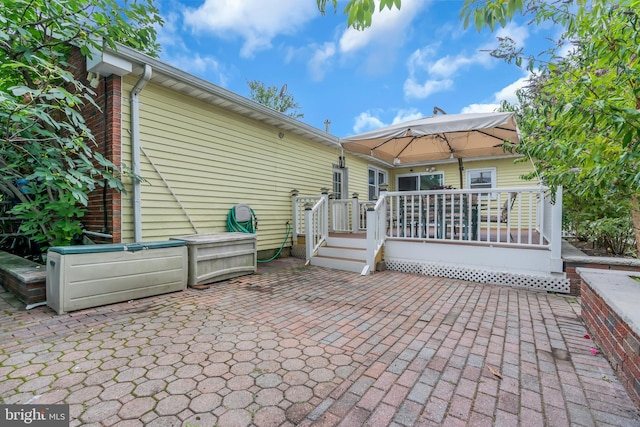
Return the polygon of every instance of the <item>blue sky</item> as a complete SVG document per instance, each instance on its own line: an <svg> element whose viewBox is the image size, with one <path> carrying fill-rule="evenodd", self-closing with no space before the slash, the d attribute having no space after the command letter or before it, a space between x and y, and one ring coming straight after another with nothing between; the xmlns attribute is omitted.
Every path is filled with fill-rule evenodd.
<svg viewBox="0 0 640 427"><path fill-rule="evenodd" d="M316 0L163 0L156 3L166 23L159 33L162 60L243 96L250 96L246 80L260 80L268 86L287 86L287 93L293 95L307 124L323 130L326 118L330 120L330 133L340 137L362 132L394 123L432 115L435 105L449 113L493 111L502 99L514 101L515 90L522 85L527 75L524 70L490 57L484 50L497 46L496 36L509 36L527 49L535 52L542 51L545 36L521 19L492 34L487 31L479 33L473 28L463 29L459 14L463 1L403 0L401 10L387 10L374 14L372 27L360 32L346 28L346 15L329 10L324 17L317 10Z"/></svg>

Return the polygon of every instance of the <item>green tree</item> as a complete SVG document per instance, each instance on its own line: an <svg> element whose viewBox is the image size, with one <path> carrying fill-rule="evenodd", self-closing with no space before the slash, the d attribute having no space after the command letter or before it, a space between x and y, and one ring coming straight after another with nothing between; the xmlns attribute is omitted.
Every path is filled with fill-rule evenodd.
<svg viewBox="0 0 640 427"><path fill-rule="evenodd" d="M279 89L277 86L272 86L266 87L264 83L257 80L247 81L250 91L250 98L255 101L263 105L267 106L287 115L294 118L303 118L304 114L297 112L300 107L292 95L286 92L286 85Z"/></svg>
<svg viewBox="0 0 640 427"><path fill-rule="evenodd" d="M92 48L100 50L103 43L115 48L118 41L151 54L158 51L155 26L163 23L151 0L56 0L10 0L4 2L0 12L0 191L17 202L12 212L22 220L21 230L33 240L46 246L69 244L80 231L80 220L86 210L89 193L99 186L107 185L118 190L123 190L119 171L113 163L95 151L95 140L81 113L81 106L94 102L92 89L75 76L68 60L74 49L79 49L84 56L89 55Z"/></svg>
<svg viewBox="0 0 640 427"><path fill-rule="evenodd" d="M508 37L500 39L500 47L491 54L535 71L529 85L521 91L521 106L517 108L520 118L519 122L524 138L519 150L531 156L536 162L545 181L553 187L561 185L570 193L568 200L587 200L592 203L609 204L611 209L593 209L596 216L608 211L624 224L624 215L631 215L637 250L640 254L640 23L639 18L640 0L620 0L612 2L606 0L549 2L544 0L465 0L460 14L465 28L473 23L477 30L488 28L493 31L498 25L503 27L517 15L527 16L534 25L551 24L565 30L557 40L553 40L548 49L540 55L527 54ZM375 7L373 0L350 0L343 12L348 15L348 25L361 29L370 26ZM400 1L380 1L380 10L394 6L400 9ZM318 7L324 13L327 0L318 0ZM332 0L333 8L337 8L337 0Z"/></svg>
<svg viewBox="0 0 640 427"><path fill-rule="evenodd" d="M372 20L372 16L375 11L375 4L374 0L349 0L349 1L342 12L348 16L347 21L347 25L356 29L361 30L371 26ZM391 9L395 6L396 8L400 9L401 5L401 0L380 0L379 5L379 10L381 11L386 8ZM318 7L322 14L326 13L327 0L317 0ZM337 11L337 6L338 0L330 0L334 10L334 12Z"/></svg>
<svg viewBox="0 0 640 427"><path fill-rule="evenodd" d="M542 56L527 55L509 39L503 39L501 47L492 54L519 65L526 64L534 73L527 86L520 93L519 122L525 136L521 149L536 161L546 182L553 187L561 185L579 199L625 208L617 211L620 217L631 214L637 247L640 254L640 18L640 0L559 2L499 0L482 1L466 0L461 14L466 26L472 21L478 29L504 25L518 13L531 15L532 22L539 24L552 22L564 28L564 32Z"/></svg>

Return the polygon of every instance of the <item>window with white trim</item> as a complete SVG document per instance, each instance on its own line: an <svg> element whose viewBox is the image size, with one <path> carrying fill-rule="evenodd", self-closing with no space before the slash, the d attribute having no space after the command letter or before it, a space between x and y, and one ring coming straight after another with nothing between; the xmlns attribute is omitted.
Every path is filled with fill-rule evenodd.
<svg viewBox="0 0 640 427"><path fill-rule="evenodd" d="M472 189L482 189L487 188L489 189L496 188L497 179L496 178L496 168L485 168L483 169L467 169L466 172L467 184L467 188ZM491 195L492 199L496 197L495 193L481 193L482 196L486 196Z"/></svg>
<svg viewBox="0 0 640 427"><path fill-rule="evenodd" d="M377 200L379 193L379 188L381 184L388 184L388 176L387 171L382 170L369 165L368 174L368 200Z"/></svg>

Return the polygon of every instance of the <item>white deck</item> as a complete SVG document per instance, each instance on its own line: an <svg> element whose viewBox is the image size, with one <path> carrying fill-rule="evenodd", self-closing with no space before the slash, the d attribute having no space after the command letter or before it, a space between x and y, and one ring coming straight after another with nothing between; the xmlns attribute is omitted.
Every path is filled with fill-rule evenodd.
<svg viewBox="0 0 640 427"><path fill-rule="evenodd" d="M354 239L366 241L365 272L373 272L382 252L386 267L393 270L489 283L531 287L559 292L569 292L569 281L563 272L561 256L561 190L555 194L556 201L553 205L547 188L491 189L491 196L480 191L445 190L423 192L383 193L377 202L364 204L356 199L336 201L330 200L325 196L306 196L305 200L316 199L313 209L295 211L299 206L294 195L294 219L304 218L304 228L298 222L294 241L299 233L312 238L307 240L307 257L313 265L320 248L327 245L330 232L339 232ZM323 260L323 266L331 266L329 261Z"/></svg>

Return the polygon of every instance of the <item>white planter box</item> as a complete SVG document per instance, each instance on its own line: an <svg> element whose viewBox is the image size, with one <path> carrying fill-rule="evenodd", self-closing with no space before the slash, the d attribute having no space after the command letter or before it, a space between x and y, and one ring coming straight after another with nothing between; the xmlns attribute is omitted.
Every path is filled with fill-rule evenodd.
<svg viewBox="0 0 640 427"><path fill-rule="evenodd" d="M184 241L187 245L189 262L188 285L192 286L211 283L249 274L255 273L257 266L257 243L256 234L228 232L219 232L176 237L171 239Z"/></svg>
<svg viewBox="0 0 640 427"><path fill-rule="evenodd" d="M187 248L183 242L174 241L131 244L117 244L56 247L49 248L46 269L46 285L47 305L60 314L71 311L167 293L186 289L187 273Z"/></svg>

